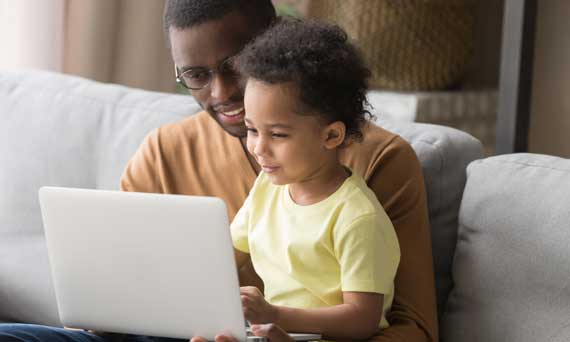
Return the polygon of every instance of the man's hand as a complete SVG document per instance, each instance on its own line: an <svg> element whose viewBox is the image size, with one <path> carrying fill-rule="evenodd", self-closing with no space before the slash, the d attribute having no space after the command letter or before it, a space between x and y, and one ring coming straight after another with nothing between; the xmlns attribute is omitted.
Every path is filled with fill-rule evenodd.
<svg viewBox="0 0 570 342"><path fill-rule="evenodd" d="M255 324L251 326L252 333L256 336L260 336L265 337L271 342L293 342L293 339L281 328L274 324ZM239 342L234 337L226 335L221 334L215 336L215 342ZM198 337L193 337L189 342L207 342L206 338Z"/></svg>
<svg viewBox="0 0 570 342"><path fill-rule="evenodd" d="M278 311L277 307L270 304L265 300L263 295L259 289L255 287L247 286L245 287L241 287L240 290L242 305L245 318L252 324L274 323L277 319Z"/></svg>

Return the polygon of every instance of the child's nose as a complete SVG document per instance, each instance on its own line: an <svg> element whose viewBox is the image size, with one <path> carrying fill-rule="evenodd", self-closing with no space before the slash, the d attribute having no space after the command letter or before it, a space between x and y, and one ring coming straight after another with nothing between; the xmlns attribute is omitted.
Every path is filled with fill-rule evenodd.
<svg viewBox="0 0 570 342"><path fill-rule="evenodd" d="M257 139L257 142L254 149L254 153L258 156L261 157L266 155L268 147L266 142L265 139L264 139L260 137L260 138Z"/></svg>

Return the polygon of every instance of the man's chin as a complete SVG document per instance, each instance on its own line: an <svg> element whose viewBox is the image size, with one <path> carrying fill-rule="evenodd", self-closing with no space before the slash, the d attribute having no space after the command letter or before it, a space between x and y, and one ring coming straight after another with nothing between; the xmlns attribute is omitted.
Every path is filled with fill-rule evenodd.
<svg viewBox="0 0 570 342"><path fill-rule="evenodd" d="M247 130L245 125L243 121L241 123L229 124L217 119L216 120L216 121L225 132L235 137L240 138L245 138L247 135Z"/></svg>
<svg viewBox="0 0 570 342"><path fill-rule="evenodd" d="M238 138L246 138L247 136L247 130L245 129L245 125L243 128L231 127L226 127L222 126L223 130L232 136Z"/></svg>

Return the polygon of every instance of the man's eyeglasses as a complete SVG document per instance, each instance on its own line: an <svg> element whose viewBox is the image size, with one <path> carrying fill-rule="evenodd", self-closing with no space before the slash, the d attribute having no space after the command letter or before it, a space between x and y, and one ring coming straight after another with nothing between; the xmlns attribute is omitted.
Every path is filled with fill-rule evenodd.
<svg viewBox="0 0 570 342"><path fill-rule="evenodd" d="M180 73L177 67L175 66L176 81L186 88L192 90L196 90L203 89L211 83L215 73L227 78L233 78L237 79L239 76L236 70L234 69L230 57L221 63L216 69L210 69L202 67L192 67Z"/></svg>

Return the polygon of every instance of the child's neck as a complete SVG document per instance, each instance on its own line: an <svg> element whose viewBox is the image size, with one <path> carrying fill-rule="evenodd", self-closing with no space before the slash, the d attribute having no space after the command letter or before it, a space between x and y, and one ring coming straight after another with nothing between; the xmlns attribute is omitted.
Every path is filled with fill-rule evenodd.
<svg viewBox="0 0 570 342"><path fill-rule="evenodd" d="M344 180L350 176L348 170L338 162L336 162L322 168L308 179L300 183L293 183L289 184L289 193L292 199L296 204L303 205L309 205L317 203L325 199L331 195L343 184Z"/></svg>

